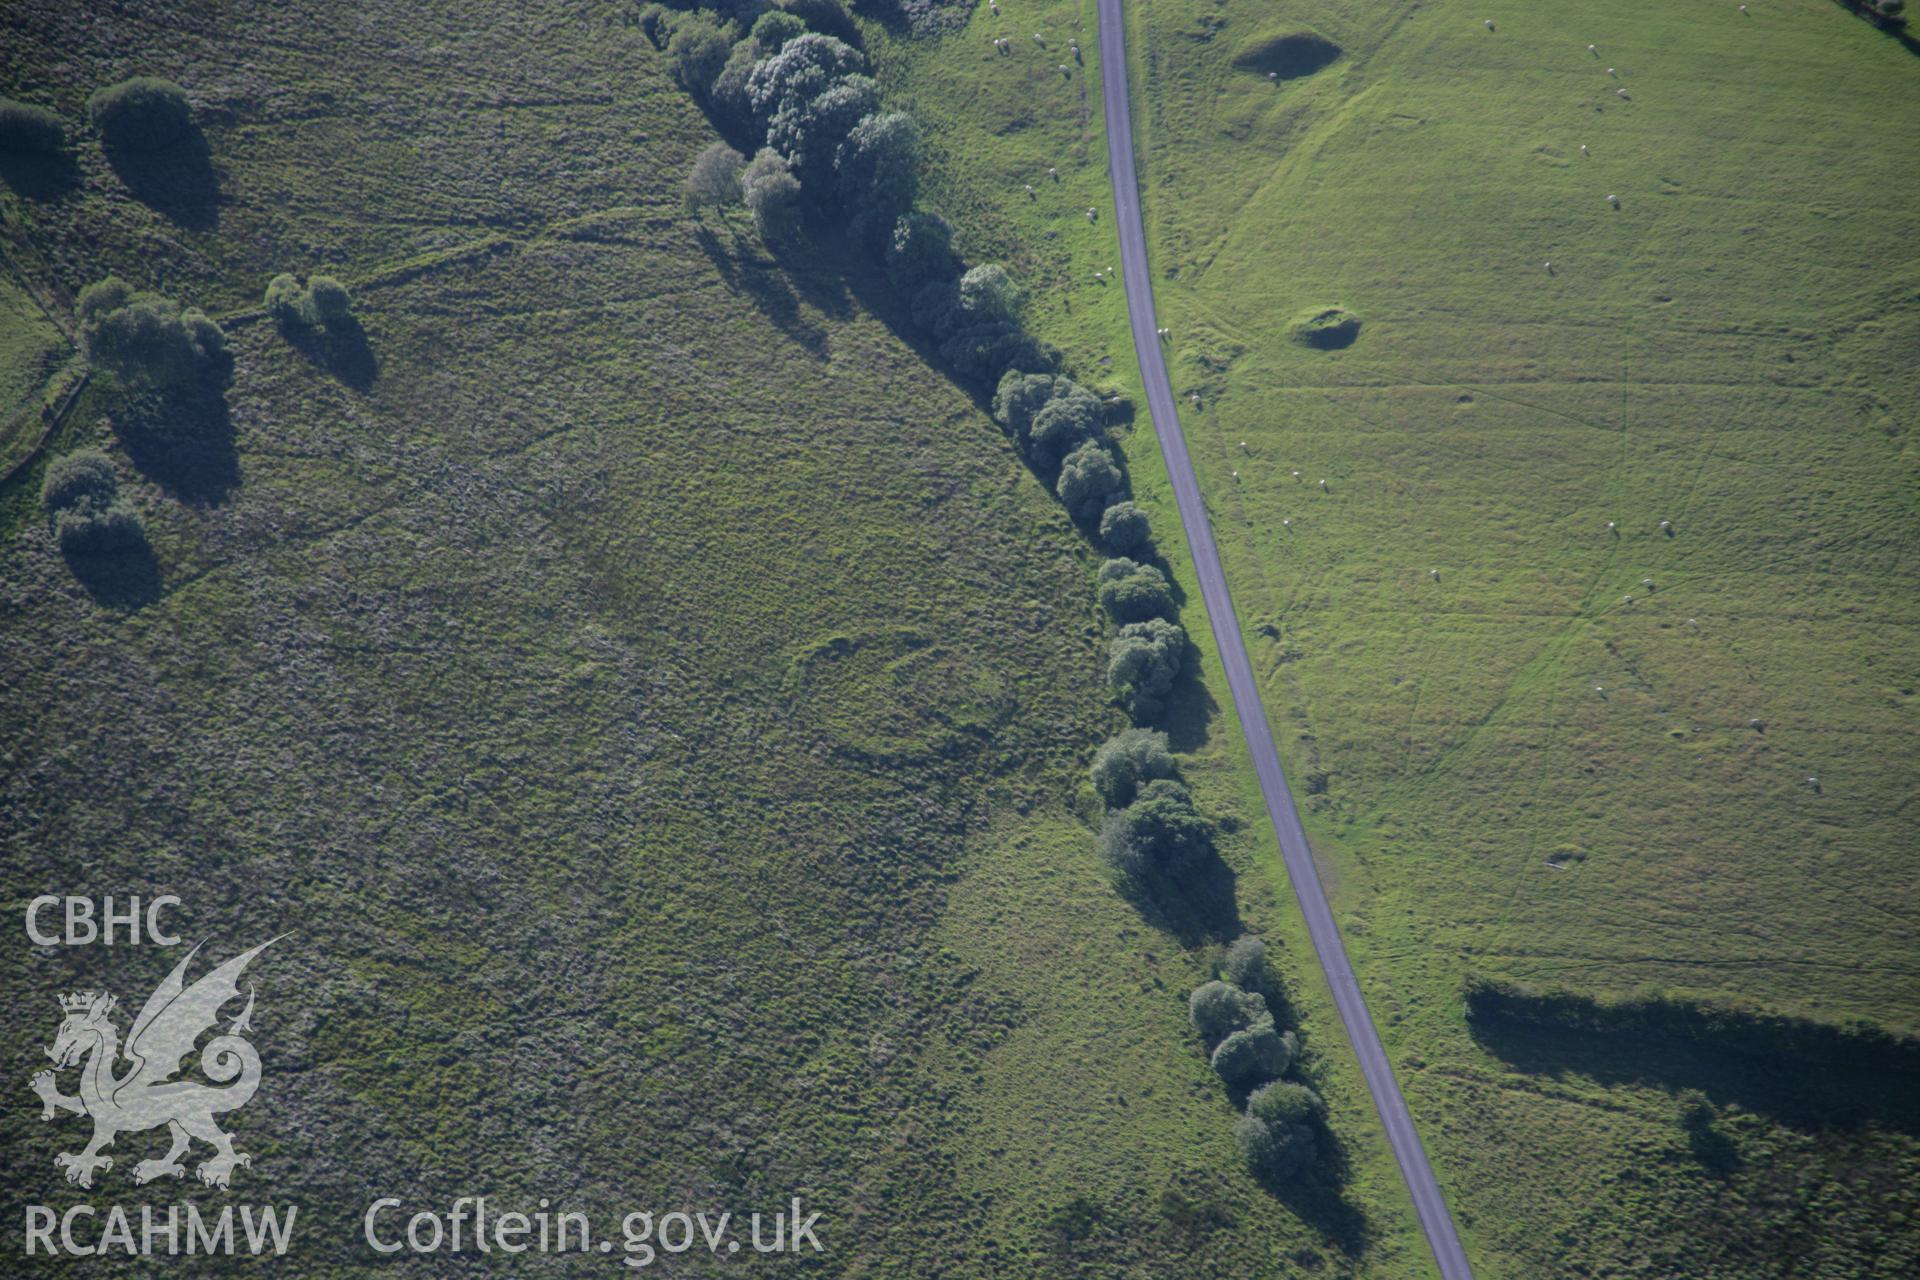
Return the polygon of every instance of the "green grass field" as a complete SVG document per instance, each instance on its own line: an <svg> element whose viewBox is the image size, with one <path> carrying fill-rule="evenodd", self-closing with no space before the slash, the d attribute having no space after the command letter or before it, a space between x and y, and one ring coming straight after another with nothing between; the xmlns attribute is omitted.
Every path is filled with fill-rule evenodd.
<svg viewBox="0 0 1920 1280"><path fill-rule="evenodd" d="M1850 1105L1843 1085L1787 1064L1757 1072L1714 1052L1663 1055L1577 1038L1483 1045L1462 1024L1458 987L1474 971L1614 995L1652 988L1828 1021L1871 1018L1902 1034L1920 1027L1913 881L1915 758L1915 374L1920 63L1895 40L1818 0L1680 5L1303 6L1190 0L1142 7L1135 22L1136 96L1158 291L1189 433L1290 776L1315 782L1307 816L1363 979L1470 1245L1487 1275L1892 1275L1913 1267L1920 1242L1908 1210L1920 1163L1910 1113ZM1707 1160L1679 1127L1677 1092L1705 1091L1731 1156ZM1319 350L1289 331L1297 316L1337 305L1363 322L1351 346ZM1306 31L1339 47L1338 59L1302 75L1267 79L1280 40Z"/></svg>
<svg viewBox="0 0 1920 1280"><path fill-rule="evenodd" d="M196 471L142 475L106 430L107 392L87 392L51 447L109 446L152 537L152 558L104 578L64 563L37 508L38 468L2 493L5 894L178 892L181 927L220 954L288 930L258 970L267 1084L234 1127L256 1164L236 1179L244 1198L301 1204L301 1275L440 1274L429 1261L379 1261L357 1244L360 1212L378 1194L442 1208L459 1194L555 1199L607 1219L632 1208L755 1209L796 1193L823 1211L821 1275L1423 1275L1427 1264L1295 925L1238 751L1238 725L1196 684L1179 729L1238 881L1240 919L1279 944L1352 1174L1339 1197L1283 1201L1244 1174L1225 1097L1186 1025L1185 999L1212 957L1160 931L1112 891L1095 851L1084 760L1122 718L1106 701L1089 550L980 408L897 336L879 278L829 240L776 260L739 216L688 219L678 185L711 134L637 31L554 4L491 13L381 6L136 7L101 18L46 4L10 15L0 92L57 107L70 123L72 165L8 181L0 200L34 254L7 267L57 298L112 270L222 317L236 358L214 454ZM158 1137L130 1135L92 1193L60 1183L51 1155L80 1145L79 1120L43 1127L24 1087L57 1023L57 993L104 984L137 1003L176 957L17 947L2 965L17 1011L0 1043L21 1104L4 1109L8 1208L136 1198L126 1171ZM1090 381L1130 379L1118 288L1068 298L1065 274L1110 251L1110 227L1082 216L1103 185L1098 115L1079 117L1061 187L1082 205L1042 229L983 194L968 252L1007 256ZM157 176L116 171L79 123L91 87L139 71L188 86L208 148ZM333 367L296 350L257 309L278 271L331 271L351 288L366 344ZM875 56L899 93L973 38L897 50L875 31ZM986 189L955 132L929 185ZM31 1260L34 1274L140 1273L137 1263ZM1158 483L1144 430L1129 450L1144 494ZM571 1274L564 1259L528 1259L528 1273ZM220 1203L191 1182L163 1195Z"/></svg>

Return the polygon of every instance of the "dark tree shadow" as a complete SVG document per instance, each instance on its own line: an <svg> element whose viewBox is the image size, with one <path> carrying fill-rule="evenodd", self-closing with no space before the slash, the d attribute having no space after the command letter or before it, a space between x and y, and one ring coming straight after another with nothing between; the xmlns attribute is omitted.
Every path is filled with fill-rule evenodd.
<svg viewBox="0 0 1920 1280"><path fill-rule="evenodd" d="M143 543L136 548L113 552L63 555L68 567L96 603L105 607L124 609L137 609L159 598L161 587L158 563L150 547Z"/></svg>
<svg viewBox="0 0 1920 1280"><path fill-rule="evenodd" d="M1690 1150L1704 1170L1716 1177L1725 1179L1744 1169L1744 1162L1733 1142L1713 1124L1711 1117L1686 1119L1682 1126L1687 1135Z"/></svg>
<svg viewBox="0 0 1920 1280"><path fill-rule="evenodd" d="M197 127L173 143L152 150L108 149L107 159L134 197L180 226L195 230L211 230L217 225L220 194L218 181L205 137Z"/></svg>
<svg viewBox="0 0 1920 1280"><path fill-rule="evenodd" d="M1375 1241L1375 1230L1364 1209L1349 1197L1344 1185L1346 1175L1331 1165L1288 1179L1260 1178L1262 1188L1351 1259L1366 1253ZM1338 1160L1342 1171L1345 1166L1344 1146L1324 1127L1318 1134L1323 1162ZM1339 1150L1329 1151L1330 1143Z"/></svg>
<svg viewBox="0 0 1920 1280"><path fill-rule="evenodd" d="M745 296L779 329L819 360L828 358L830 351L827 333L823 328L808 321L800 310L800 300L788 282L793 277L776 262L756 257L741 256L722 243L709 227L700 224L695 231L696 242L716 268L731 291Z"/></svg>
<svg viewBox="0 0 1920 1280"><path fill-rule="evenodd" d="M239 481L239 462L223 384L210 381L131 397L112 412L111 423L136 469L181 501L214 505L222 504Z"/></svg>
<svg viewBox="0 0 1920 1280"><path fill-rule="evenodd" d="M1189 948L1212 943L1230 942L1244 931L1238 912L1235 875L1215 851L1210 850L1182 873L1155 872L1139 879L1123 878L1118 889L1148 925L1168 934Z"/></svg>
<svg viewBox="0 0 1920 1280"><path fill-rule="evenodd" d="M0 180L22 198L38 201L58 200L77 188L80 182L80 171L70 152L63 150L50 154L0 152Z"/></svg>
<svg viewBox="0 0 1920 1280"><path fill-rule="evenodd" d="M1874 1124L1910 1135L1920 1135L1920 1076L1908 1069L1886 1069L1863 1052L1856 1061L1799 1062L1784 1054L1765 1056L1740 1051L1715 1038L1696 1043L1608 1030L1576 1030L1527 1024L1483 1016L1469 1020L1475 1040L1513 1069L1552 1078L1576 1075L1608 1085L1634 1085L1669 1091L1694 1089L1721 1108L1733 1105L1804 1133ZM1708 1156L1716 1156L1717 1147L1710 1137L1705 1144Z"/></svg>
<svg viewBox="0 0 1920 1280"><path fill-rule="evenodd" d="M347 316L328 321L323 328L282 324L281 331L286 341L309 361L331 373L352 389L362 392L369 390L379 373L378 361L372 351L363 328L356 318Z"/></svg>
<svg viewBox="0 0 1920 1280"><path fill-rule="evenodd" d="M1190 654L1167 697L1165 708L1157 720L1157 726L1168 734L1169 746L1175 752L1190 753L1204 746L1209 739L1211 722L1218 709L1218 704L1202 677L1198 660Z"/></svg>

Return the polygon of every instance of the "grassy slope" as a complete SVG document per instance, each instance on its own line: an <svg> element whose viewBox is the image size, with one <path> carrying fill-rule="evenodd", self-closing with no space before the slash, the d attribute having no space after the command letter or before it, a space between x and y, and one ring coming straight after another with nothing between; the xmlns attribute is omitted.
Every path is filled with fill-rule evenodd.
<svg viewBox="0 0 1920 1280"><path fill-rule="evenodd" d="M1819 1082L1755 1079L1713 1055L1647 1059L1564 1042L1491 1055L1461 1027L1455 989L1468 966L1606 992L1661 986L1816 1017L1920 1025L1911 895L1915 740L1913 345L1920 330L1913 155L1920 66L1898 45L1827 3L1525 6L1276 6L1191 0L1142 9L1139 30L1150 226L1180 388L1204 395L1188 426L1291 773L1328 779L1309 815L1361 968L1462 1219L1491 1274L1887 1274L1911 1265L1920 1240L1892 1204L1915 1186L1917 1153L1906 1112L1831 1126ZM1231 63L1248 41L1310 21L1347 56L1312 78L1277 87ZM1676 1129L1672 1091L1703 1087L1720 1108L1736 1159L1708 1160ZM1368 326L1350 350L1318 353L1287 341L1286 324L1305 307L1349 306Z"/></svg>
<svg viewBox="0 0 1920 1280"><path fill-rule="evenodd" d="M762 1208L795 1191L823 1210L830 1274L1248 1273L1329 1246L1240 1173L1220 1091L1185 1032L1184 995L1203 970L1111 893L1093 854L1077 760L1107 729L1085 550L985 418L868 312L868 282L829 252L778 265L738 228L694 229L678 212L677 178L710 134L635 35L544 5L496 11L250 6L215 16L152 5L98 20L49 4L11 16L0 86L78 115L90 85L142 70L181 79L207 125L208 167L148 208L83 137L70 181L11 204L47 266L41 284L69 292L110 269L227 316L238 367L228 399L235 485L189 502L122 467L155 541L153 599L137 607L96 603L53 550L24 483L6 497L3 816L9 901L41 892L181 893L186 931L222 949L291 929L259 976L268 1086L239 1120L243 1196L302 1205L302 1274L393 1273L355 1248L359 1210L380 1193L435 1206L472 1191L590 1208ZM7 956L7 985L23 1011L0 1042L16 1081L38 1063L58 991L103 983L137 1001L173 957L82 950ZM271 273L326 266L355 287L368 350L349 378L316 366L248 312ZM1325 1084L1353 1141L1380 1274L1418 1271L1336 1053ZM8 1108L8 1202L75 1203L49 1163L77 1134ZM1210 752L1201 782L1216 809L1258 812ZM1089 1238L1065 1242L1047 1223L1078 1195L1100 1210ZM136 1197L125 1177L148 1140L127 1138L95 1201ZM55 447L105 440L99 399L84 400ZM1285 934L1269 882L1244 878L1246 915ZM1170 1189L1200 1208L1188 1229L1161 1210ZM1267 856L1238 835L1230 861Z"/></svg>

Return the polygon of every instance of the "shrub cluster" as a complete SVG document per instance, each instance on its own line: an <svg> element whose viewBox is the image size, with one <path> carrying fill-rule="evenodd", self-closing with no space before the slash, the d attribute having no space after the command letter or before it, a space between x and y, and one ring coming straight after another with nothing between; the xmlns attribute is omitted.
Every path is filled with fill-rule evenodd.
<svg viewBox="0 0 1920 1280"><path fill-rule="evenodd" d="M1219 977L1196 988L1189 997L1190 1021L1210 1055L1211 1065L1229 1089L1247 1092L1246 1108L1234 1127L1234 1135L1256 1177L1286 1180L1312 1169L1318 1161L1318 1132L1325 1122L1325 1107L1316 1093L1305 1085L1283 1079L1297 1063L1299 1044L1295 1031L1284 1026L1291 1012L1271 973L1264 942L1245 935L1228 948Z"/></svg>
<svg viewBox="0 0 1920 1280"><path fill-rule="evenodd" d="M40 497L62 551L69 555L95 555L128 550L146 545L145 528L137 512L118 496L116 474L109 459L98 450L86 449L63 455L47 466Z"/></svg>
<svg viewBox="0 0 1920 1280"><path fill-rule="evenodd" d="M65 142L64 126L59 116L45 108L0 97L0 151L31 154L50 155L61 150Z"/></svg>
<svg viewBox="0 0 1920 1280"><path fill-rule="evenodd" d="M89 117L108 148L128 152L150 152L172 144L190 135L195 128L191 107L182 87L168 80L142 75L96 91L88 100Z"/></svg>
<svg viewBox="0 0 1920 1280"><path fill-rule="evenodd" d="M76 302L82 342L88 358L133 386L164 388L181 386L221 370L227 358L225 335L216 322L197 309L183 309L164 295L134 290L125 280L110 276L83 289Z"/></svg>
<svg viewBox="0 0 1920 1280"><path fill-rule="evenodd" d="M272 317L284 327L324 329L331 325L337 327L352 318L351 295L337 279L324 275L312 275L304 286L293 274L281 273L269 282L263 299L265 308Z"/></svg>

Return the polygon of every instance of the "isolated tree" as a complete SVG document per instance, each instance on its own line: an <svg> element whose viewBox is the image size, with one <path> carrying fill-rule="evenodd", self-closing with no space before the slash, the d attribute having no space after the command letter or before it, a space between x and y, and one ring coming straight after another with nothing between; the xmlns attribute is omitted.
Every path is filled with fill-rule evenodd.
<svg viewBox="0 0 1920 1280"><path fill-rule="evenodd" d="M724 142L716 142L703 149L696 158L686 182L687 203L692 209L733 204L741 198L741 174L746 164L745 157Z"/></svg>
<svg viewBox="0 0 1920 1280"><path fill-rule="evenodd" d="M1293 1060L1295 1039L1291 1033L1280 1033L1269 1024L1232 1032L1223 1039L1213 1051L1212 1068L1229 1087L1242 1088L1273 1080L1285 1073Z"/></svg>
<svg viewBox="0 0 1920 1280"><path fill-rule="evenodd" d="M105 315L126 305L132 300L134 291L126 280L110 275L84 287L77 296L75 307L77 316L83 328L98 323Z"/></svg>
<svg viewBox="0 0 1920 1280"><path fill-rule="evenodd" d="M1147 516L1132 501L1119 501L1108 506L1101 515L1098 532L1100 540L1106 548L1118 556L1143 548L1150 540L1150 526Z"/></svg>
<svg viewBox="0 0 1920 1280"><path fill-rule="evenodd" d="M917 123L903 112L870 115L859 121L841 144L836 155L836 190L842 207L854 216L856 233L864 240L873 240L878 232L891 230L906 210L910 209L917 194L920 159L920 137Z"/></svg>
<svg viewBox="0 0 1920 1280"><path fill-rule="evenodd" d="M1170 587L1163 573L1154 566L1141 564L1124 557L1115 557L1104 562L1098 574L1096 593L1101 604L1115 621L1123 624L1170 617L1176 611Z"/></svg>
<svg viewBox="0 0 1920 1280"><path fill-rule="evenodd" d="M307 291L309 308L314 322L323 326L345 320L351 315L351 299L345 287L335 278L325 275L314 275L308 280Z"/></svg>
<svg viewBox="0 0 1920 1280"><path fill-rule="evenodd" d="M670 73L678 84L689 93L703 100L726 64L733 47L733 42L721 24L707 14L696 11L682 16L674 25L666 47L666 56Z"/></svg>
<svg viewBox="0 0 1920 1280"><path fill-rule="evenodd" d="M1157 618L1123 626L1109 644L1108 681L1137 723L1152 717L1164 709L1165 701L1186 660L1187 639L1183 628L1169 621Z"/></svg>
<svg viewBox="0 0 1920 1280"><path fill-rule="evenodd" d="M60 511L54 518L54 533L62 552L68 555L100 555L126 551L145 545L147 540L144 524L136 510L123 501L116 500L101 508L84 504Z"/></svg>
<svg viewBox="0 0 1920 1280"><path fill-rule="evenodd" d="M65 142L64 124L59 116L46 108L0 97L0 152L49 155L61 150Z"/></svg>
<svg viewBox="0 0 1920 1280"><path fill-rule="evenodd" d="M122 279L109 277L83 290L77 301L82 344L89 359L130 384L158 387L177 385L214 370L225 358L225 337L217 324L196 309L183 312L173 300L156 293L132 291Z"/></svg>
<svg viewBox="0 0 1920 1280"><path fill-rule="evenodd" d="M1111 738L1097 751L1089 768L1090 780L1105 805L1111 808L1124 807L1132 802L1141 786L1156 779L1176 777L1177 765L1168 749L1167 734L1158 730L1127 728Z"/></svg>
<svg viewBox="0 0 1920 1280"><path fill-rule="evenodd" d="M307 322L305 313L306 291L295 276L289 273L280 273L271 279L263 296L263 305L271 317L281 324L303 324Z"/></svg>
<svg viewBox="0 0 1920 1280"><path fill-rule="evenodd" d="M1103 510L1111 499L1125 492L1126 481L1111 452L1097 441L1088 440L1064 458L1056 484L1056 493L1072 518L1082 521L1092 520Z"/></svg>
<svg viewBox="0 0 1920 1280"><path fill-rule="evenodd" d="M763 239L773 244L791 235L798 227L801 193L801 188L785 159L771 149L763 148L741 173L740 184L744 201Z"/></svg>
<svg viewBox="0 0 1920 1280"><path fill-rule="evenodd" d="M97 449L82 449L61 456L49 464L43 480L41 495L43 506L49 515L83 504L104 505L112 502L117 492L117 477L109 458Z"/></svg>
<svg viewBox="0 0 1920 1280"><path fill-rule="evenodd" d="M1166 778L1148 782L1126 809L1111 811L1101 829L1100 848L1107 861L1131 880L1156 874L1177 875L1187 870L1212 849L1212 826L1195 810L1190 793L1182 784Z"/></svg>
<svg viewBox="0 0 1920 1280"><path fill-rule="evenodd" d="M88 100L89 117L108 148L128 152L151 152L179 141L195 131L192 110L184 90L174 82L142 75L96 91Z"/></svg>
<svg viewBox="0 0 1920 1280"><path fill-rule="evenodd" d="M1212 981L1195 988L1189 999L1190 1020L1195 1030L1210 1047L1234 1032L1253 1028L1265 1020L1270 1024L1266 1010L1259 998L1224 982Z"/></svg>
<svg viewBox="0 0 1920 1280"><path fill-rule="evenodd" d="M953 228L945 219L934 213L915 211L904 214L896 220L886 252L886 265L892 284L904 291L914 290L930 281L950 279L954 273L954 259L952 249Z"/></svg>

